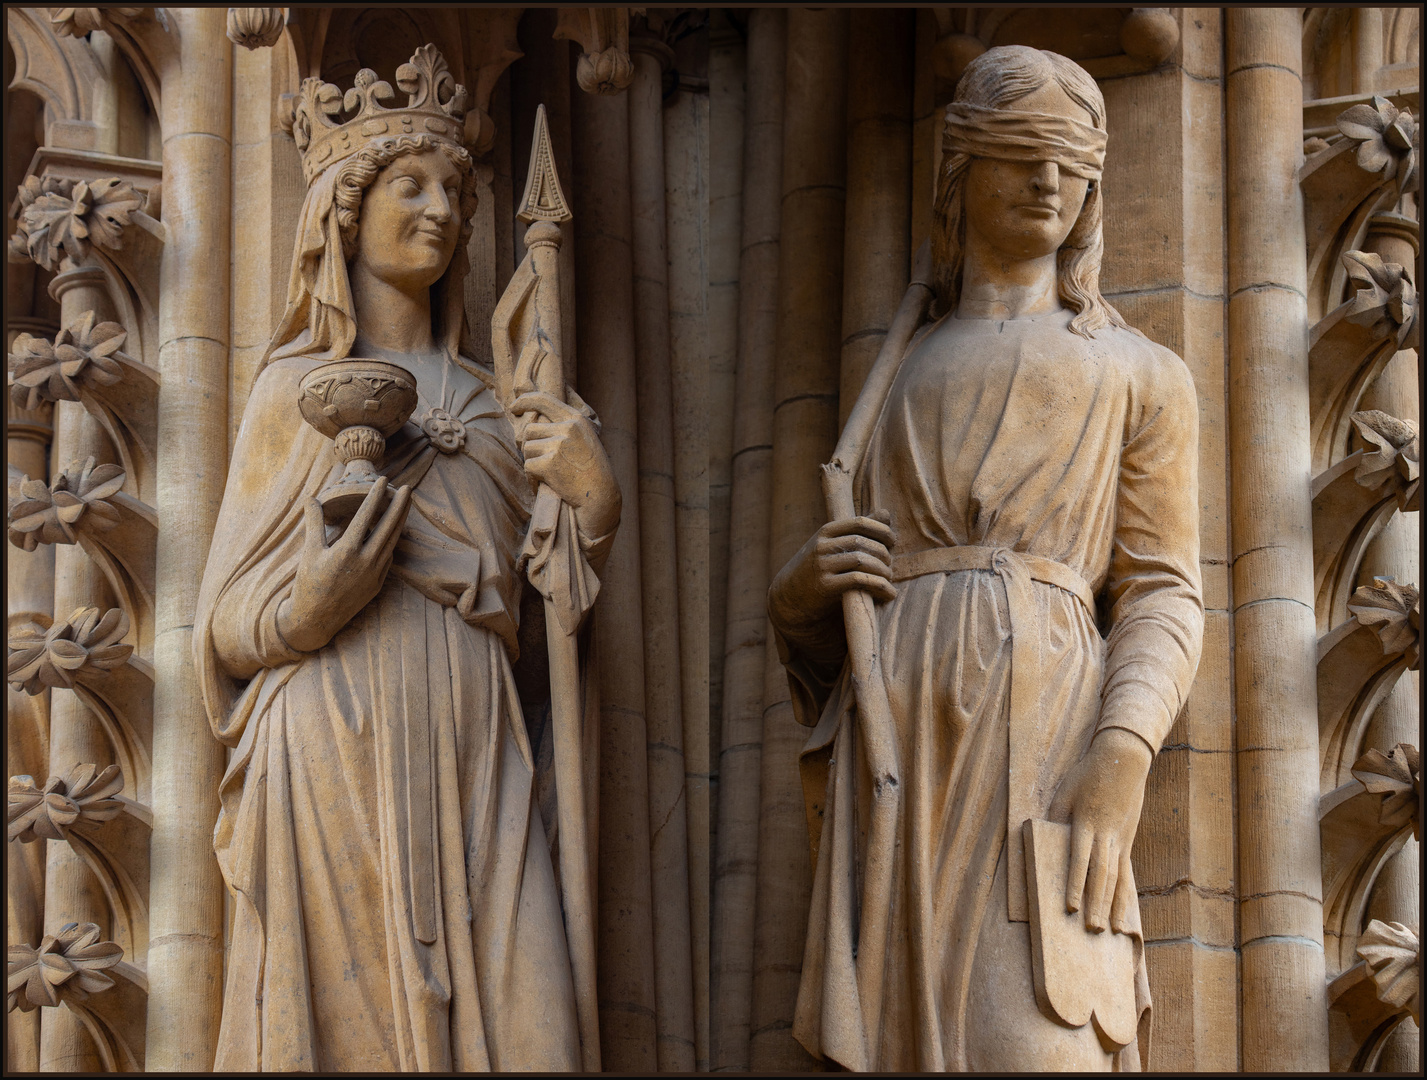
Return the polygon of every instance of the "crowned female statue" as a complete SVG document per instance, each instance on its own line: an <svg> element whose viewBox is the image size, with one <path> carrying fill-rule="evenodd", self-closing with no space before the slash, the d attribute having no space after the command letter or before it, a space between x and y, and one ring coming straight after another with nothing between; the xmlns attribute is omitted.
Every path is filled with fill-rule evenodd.
<svg viewBox="0 0 1427 1080"><path fill-rule="evenodd" d="M1197 667L1204 624L1198 563L1197 396L1184 362L1130 328L1100 294L1105 105L1086 71L1058 54L1016 46L991 49L970 64L947 111L929 265L908 296L934 299L933 320L917 329L916 303L900 339L895 328L847 428L866 422L865 450L826 467L830 493L846 469L847 512L816 533L775 579L768 602L800 721L815 728L802 758L815 858L813 898L793 1034L812 1054L851 1069L1017 1071L1137 1069L1147 1051L1149 998L1131 853L1151 761L1184 703ZM865 635L851 599L868 598Z"/></svg>
<svg viewBox="0 0 1427 1080"><path fill-rule="evenodd" d="M549 487L573 514L572 554L586 608L619 519L620 496L590 412L575 398L533 391L511 396L511 382L472 360L462 294L477 179L464 139L465 97L439 53L428 44L396 73L408 104L384 108L396 92L365 68L345 95L315 78L304 82L293 127L308 186L299 224L286 307L246 406L197 608L196 669L215 736L233 749L214 843L233 903L218 1071L579 1070L580 1031L559 891L533 787L533 759L513 674L524 565L542 541L530 524L538 486ZM298 396L350 378L351 357L414 381L414 399L362 453L372 475L349 521L333 524L322 500L343 473L331 437L303 418ZM356 407L383 412L378 377Z"/></svg>

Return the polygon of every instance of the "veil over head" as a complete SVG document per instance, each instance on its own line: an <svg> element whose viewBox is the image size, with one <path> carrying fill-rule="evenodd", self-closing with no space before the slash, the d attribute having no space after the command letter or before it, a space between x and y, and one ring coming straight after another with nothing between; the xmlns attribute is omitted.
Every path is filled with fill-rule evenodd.
<svg viewBox="0 0 1427 1080"><path fill-rule="evenodd" d="M337 215L336 194L338 177L351 158L332 164L312 181L303 203L298 222L285 312L271 337L258 371L274 360L297 356L326 361L339 360L348 356L357 331L356 314ZM459 242L448 267L430 291L435 337L450 358L469 368L474 368L464 301L464 281L470 265L464 245Z"/></svg>

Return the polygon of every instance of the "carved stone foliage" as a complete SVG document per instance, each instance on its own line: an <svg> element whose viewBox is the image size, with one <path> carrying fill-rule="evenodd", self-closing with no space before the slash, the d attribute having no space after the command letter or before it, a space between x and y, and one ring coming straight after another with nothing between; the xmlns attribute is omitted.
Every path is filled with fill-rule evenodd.
<svg viewBox="0 0 1427 1080"><path fill-rule="evenodd" d="M6 679L14 687L32 695L47 687L73 688L76 674L85 671L108 671L124 663L133 652L133 647L120 641L128 627L123 611L114 609L102 614L97 607L77 609L67 620L44 628L32 623L24 623L10 632Z"/></svg>
<svg viewBox="0 0 1427 1080"><path fill-rule="evenodd" d="M1386 264L1375 254L1348 250L1340 261L1353 280L1363 286L1352 299L1340 305L1316 324L1310 333L1310 409L1314 469L1321 472L1346 453L1351 419L1364 392L1398 350L1416 347L1421 335L1417 323L1417 295L1409 277L1398 264Z"/></svg>
<svg viewBox="0 0 1427 1080"><path fill-rule="evenodd" d="M1352 774L1370 794L1382 796L1379 818L1381 825L1396 829L1410 824L1414 838L1420 839L1420 804L1421 788L1420 755L1416 747L1400 743L1394 750L1386 754L1376 749L1369 750L1353 767Z"/></svg>
<svg viewBox="0 0 1427 1080"><path fill-rule="evenodd" d="M39 544L73 544L77 542L81 523L91 532L107 532L120 523L119 509L106 500L120 491L124 478L122 468L109 464L97 466L92 456L83 465L73 464L48 485L42 481L23 478L11 487L8 524L10 543L30 552Z"/></svg>
<svg viewBox="0 0 1427 1080"><path fill-rule="evenodd" d="M147 807L121 795L126 780L118 764L100 770L95 764L76 764L65 777L53 776L40 789L28 774L10 777L8 803L8 833L10 841L25 843L45 839L68 842L95 875L113 913L114 939L136 960L146 956L148 940L149 850L152 816Z"/></svg>
<svg viewBox="0 0 1427 1080"><path fill-rule="evenodd" d="M1366 931L1368 903L1381 869L1420 826L1415 805L1420 797L1420 766L1417 748L1403 744L1386 754L1376 749L1367 751L1353 766L1346 782L1326 793L1320 801L1320 824L1322 832L1325 952L1330 977L1351 968L1357 958L1356 949Z"/></svg>
<svg viewBox="0 0 1427 1080"><path fill-rule="evenodd" d="M100 928L94 923L76 924L70 923L56 935L46 935L39 946L15 945L8 948L8 1010L30 1011L38 1007L56 1007L64 996L82 1002L114 985L114 979L103 973L118 964L124 952L116 943L100 941Z"/></svg>
<svg viewBox="0 0 1427 1080"><path fill-rule="evenodd" d="M1319 639L1317 675L1322 788L1326 790L1350 782L1367 724L1374 710L1404 672L1420 665L1420 598L1416 588L1378 577L1373 584L1356 590L1349 605L1352 617Z"/></svg>
<svg viewBox="0 0 1427 1080"><path fill-rule="evenodd" d="M144 199L135 193L131 184L116 178L93 181L76 181L52 176L42 179L29 175L19 191L20 209L17 229L10 239L10 253L16 257L27 257L46 269L52 270L78 264L88 256L92 243L115 250L121 249L123 229L144 204Z"/></svg>
<svg viewBox="0 0 1427 1080"><path fill-rule="evenodd" d="M101 823L111 820L123 811L123 804L112 797L122 790L123 778L119 766L111 765L101 771L94 765L76 765L66 777L51 776L41 790L30 776L22 775L10 777L8 797L8 837L10 841L31 842L38 839L66 840L70 827L78 822Z"/></svg>
<svg viewBox="0 0 1427 1080"><path fill-rule="evenodd" d="M102 941L100 927L93 923L69 923L56 934L46 934L38 947L25 944L9 946L7 961L7 1011L64 1006L76 1015L93 1039L105 1071L143 1071L148 983L144 970L122 959L124 951L118 943Z"/></svg>
<svg viewBox="0 0 1427 1080"><path fill-rule="evenodd" d="M280 38L285 22L284 8L278 7L255 7L251 8L229 8L227 15L227 36L233 43L249 50L274 46Z"/></svg>
<svg viewBox="0 0 1427 1080"><path fill-rule="evenodd" d="M64 621L52 624L45 618L23 620L9 630L7 680L14 689L33 695L47 688L71 689L99 721L115 752L115 758L135 797L145 800L149 788L153 682L153 666L135 654L131 645L122 642L131 628L126 614L117 608L101 614L98 608L81 608Z"/></svg>
<svg viewBox="0 0 1427 1080"><path fill-rule="evenodd" d="M12 478L9 491L8 533L11 544L29 551L40 543L79 544L104 572L130 621L151 616L153 609L157 516L154 509L121 491L126 473L118 465L96 465L92 458L81 464L73 464L50 484L24 477Z"/></svg>
<svg viewBox="0 0 1427 1080"><path fill-rule="evenodd" d="M619 93L629 86L633 78L633 65L629 55L629 8L561 8L555 38L576 41L584 50L577 63L576 76L579 86L587 93L610 94Z"/></svg>
<svg viewBox="0 0 1427 1080"><path fill-rule="evenodd" d="M1374 97L1372 104L1357 105L1345 111L1338 119L1338 128L1357 145L1356 161L1361 169L1394 181L1399 192L1409 190L1415 179L1417 160L1417 140L1418 128L1410 110L1400 110L1384 98Z"/></svg>
<svg viewBox="0 0 1427 1080"><path fill-rule="evenodd" d="M157 456L157 419L159 372L121 351L129 335L118 322L96 322L94 312L86 312L80 319L61 330L53 341L24 334L15 339L10 356L12 402L17 408L35 410L42 402L79 401L100 423L119 452L122 470L135 493L152 490Z"/></svg>
<svg viewBox="0 0 1427 1080"><path fill-rule="evenodd" d="M1313 317L1323 316L1335 306L1346 284L1346 268L1338 261L1343 253L1361 246L1373 213L1393 207L1402 193L1415 183L1419 129L1409 109L1399 110L1384 98L1375 97L1371 103L1353 106L1337 117L1338 132L1326 142L1317 139L1304 149L1310 153L1299 172L1304 197L1309 287L1309 309Z"/></svg>
<svg viewBox="0 0 1427 1080"><path fill-rule="evenodd" d="M1337 1071L1374 1071L1387 1037L1408 1016L1421 1025L1420 995L1421 975L1420 940L1414 931L1401 923L1372 920L1359 940L1355 954L1362 959L1330 983L1328 996L1332 1007L1346 1019L1355 1052L1351 1059L1331 1063Z"/></svg>
<svg viewBox="0 0 1427 1080"><path fill-rule="evenodd" d="M107 322L96 325L94 313L89 311L81 321L61 330L53 342L23 333L16 338L10 355L12 399L18 407L33 410L43 401L79 401L81 387L110 386L122 379L123 369L114 357L127 335L120 324Z"/></svg>
<svg viewBox="0 0 1427 1080"><path fill-rule="evenodd" d="M106 17L110 19L131 19L142 15L147 9L143 7L86 8L80 7L49 8L51 22L58 35L79 37L104 28Z"/></svg>
<svg viewBox="0 0 1427 1080"><path fill-rule="evenodd" d="M1359 572L1366 547L1394 512L1420 508L1421 492L1418 431L1414 422L1399 420L1374 409L1353 414L1351 423L1365 445L1316 476L1312 484L1315 597L1315 610L1320 634L1348 619L1348 600Z"/></svg>

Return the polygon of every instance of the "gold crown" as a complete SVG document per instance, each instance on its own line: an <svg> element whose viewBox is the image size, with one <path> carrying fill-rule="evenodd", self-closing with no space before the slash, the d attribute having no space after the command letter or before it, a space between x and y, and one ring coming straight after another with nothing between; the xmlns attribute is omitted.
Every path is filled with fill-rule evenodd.
<svg viewBox="0 0 1427 1080"><path fill-rule="evenodd" d="M467 109L467 90L455 82L444 58L434 45L426 44L396 71L396 85L410 96L406 108L388 108L378 103L395 99L394 89L366 67L356 74L355 85L343 94L337 86L312 76L303 81L292 113L292 133L302 157L305 179L308 184L331 165L355 153L377 138L406 134L429 134L463 146L466 141L464 120Z"/></svg>

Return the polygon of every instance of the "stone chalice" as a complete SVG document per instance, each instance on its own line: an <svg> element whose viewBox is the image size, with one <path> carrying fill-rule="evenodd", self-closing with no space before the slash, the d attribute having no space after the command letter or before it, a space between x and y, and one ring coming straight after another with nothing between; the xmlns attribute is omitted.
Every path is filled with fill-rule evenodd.
<svg viewBox="0 0 1427 1080"><path fill-rule="evenodd" d="M324 364L305 375L299 384L299 409L305 421L323 435L334 440L336 452L346 467L339 478L325 487L317 496L327 524L344 525L350 521L378 478L377 467L386 455L386 438L400 429L415 409L418 399L415 376L399 365L372 359L349 358Z"/></svg>

